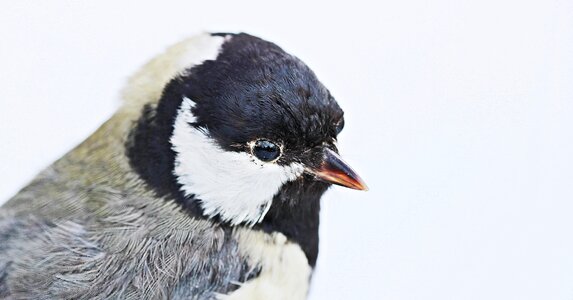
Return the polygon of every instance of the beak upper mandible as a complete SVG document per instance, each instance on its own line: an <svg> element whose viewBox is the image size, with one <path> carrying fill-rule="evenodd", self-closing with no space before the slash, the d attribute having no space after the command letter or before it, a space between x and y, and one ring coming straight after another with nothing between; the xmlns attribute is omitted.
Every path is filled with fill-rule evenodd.
<svg viewBox="0 0 573 300"><path fill-rule="evenodd" d="M367 191L368 187L356 172L345 162L342 159L337 153L330 149L326 148L324 150L324 158L320 166L315 169L307 169L307 171L323 181L354 189Z"/></svg>

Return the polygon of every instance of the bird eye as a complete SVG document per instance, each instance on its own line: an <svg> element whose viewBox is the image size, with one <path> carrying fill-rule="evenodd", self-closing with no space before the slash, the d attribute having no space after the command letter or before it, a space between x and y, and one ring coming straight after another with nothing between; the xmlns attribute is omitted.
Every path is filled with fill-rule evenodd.
<svg viewBox="0 0 573 300"><path fill-rule="evenodd" d="M276 144L270 141L266 140L257 140L252 147L252 154L262 161L267 162L273 161L277 159L281 155L281 151L280 147Z"/></svg>
<svg viewBox="0 0 573 300"><path fill-rule="evenodd" d="M343 130L344 126L345 122L344 124L344 119L341 119L336 125L336 134L338 135Z"/></svg>

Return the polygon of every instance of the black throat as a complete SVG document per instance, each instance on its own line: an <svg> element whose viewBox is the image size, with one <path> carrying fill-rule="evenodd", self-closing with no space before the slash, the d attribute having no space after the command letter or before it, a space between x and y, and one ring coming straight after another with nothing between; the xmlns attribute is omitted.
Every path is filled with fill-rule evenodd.
<svg viewBox="0 0 573 300"><path fill-rule="evenodd" d="M295 181L286 183L283 187L273 199L273 202L269 211L261 223L256 225L255 228L259 228L269 233L276 231L283 233L287 238L298 243L305 254L310 265L314 267L317 259L319 247L319 224L320 198L330 185L305 176Z"/></svg>

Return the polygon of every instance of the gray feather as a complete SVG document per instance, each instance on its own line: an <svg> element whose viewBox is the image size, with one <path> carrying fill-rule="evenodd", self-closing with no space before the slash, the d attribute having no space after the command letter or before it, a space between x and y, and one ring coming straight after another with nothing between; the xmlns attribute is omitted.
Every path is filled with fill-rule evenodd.
<svg viewBox="0 0 573 300"><path fill-rule="evenodd" d="M251 274L256 273L257 266L248 266L246 257L241 257L236 240L230 230L222 228L211 221L192 218L172 202L157 198L128 166L123 146L107 136L118 136L116 131L129 124L113 118L84 143L51 166L0 209L0 298L29 299L213 299L218 293L225 294L237 288L236 282L245 282Z"/></svg>

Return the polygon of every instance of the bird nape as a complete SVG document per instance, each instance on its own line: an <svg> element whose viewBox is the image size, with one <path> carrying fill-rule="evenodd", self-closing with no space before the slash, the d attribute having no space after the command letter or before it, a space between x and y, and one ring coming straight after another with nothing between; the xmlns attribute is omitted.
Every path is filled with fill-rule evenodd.
<svg viewBox="0 0 573 300"><path fill-rule="evenodd" d="M88 139L42 172L0 209L0 298L56 298L105 299L109 298L232 299L305 299L317 257L320 199L331 183L364 191L366 183L338 156L337 137L344 125L343 112L329 92L305 64L272 43L247 34L216 33L198 35L171 47L148 63L132 77L123 92L124 105Z"/></svg>

